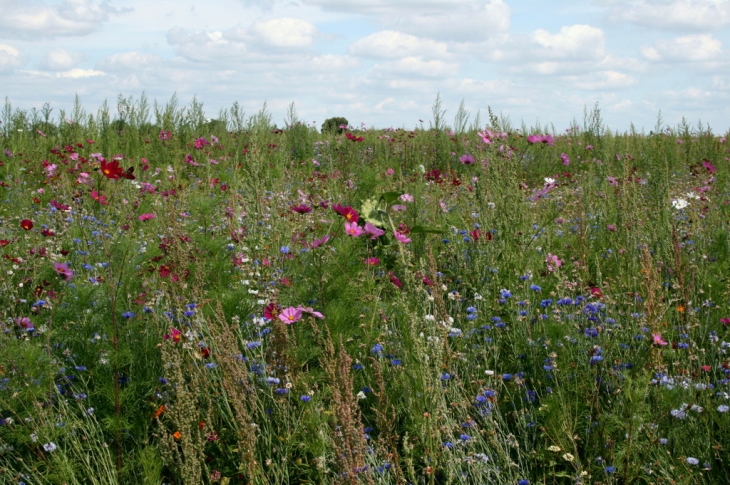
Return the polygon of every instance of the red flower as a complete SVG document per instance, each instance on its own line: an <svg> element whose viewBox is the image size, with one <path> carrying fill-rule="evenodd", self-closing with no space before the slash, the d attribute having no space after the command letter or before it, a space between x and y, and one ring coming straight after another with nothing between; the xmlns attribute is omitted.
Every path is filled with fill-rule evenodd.
<svg viewBox="0 0 730 485"><path fill-rule="evenodd" d="M32 229L34 225L32 221L27 219L25 219L21 221L20 225L23 229L27 231Z"/></svg>
<svg viewBox="0 0 730 485"><path fill-rule="evenodd" d="M359 215L356 210L349 206L343 206L340 204L336 204L332 206L332 209L340 215L344 217L348 222L355 222L359 221Z"/></svg>
<svg viewBox="0 0 730 485"><path fill-rule="evenodd" d="M119 161L108 162L105 160L101 160L101 170L104 176L111 179L118 179L124 176L124 171L119 165Z"/></svg>
<svg viewBox="0 0 730 485"><path fill-rule="evenodd" d="M293 206L291 209L292 211L297 213L302 214L308 213L312 211L312 209L310 206L303 204L299 204L301 205Z"/></svg>
<svg viewBox="0 0 730 485"><path fill-rule="evenodd" d="M359 137L348 132L346 135L347 139L348 139L354 142L362 142L364 139L364 137Z"/></svg>
<svg viewBox="0 0 730 485"><path fill-rule="evenodd" d="M722 323L725 325L730 325L730 318L721 318L720 321Z"/></svg>
<svg viewBox="0 0 730 485"><path fill-rule="evenodd" d="M264 317L270 320L273 320L277 318L281 312L281 308L275 303L269 303L264 310Z"/></svg>

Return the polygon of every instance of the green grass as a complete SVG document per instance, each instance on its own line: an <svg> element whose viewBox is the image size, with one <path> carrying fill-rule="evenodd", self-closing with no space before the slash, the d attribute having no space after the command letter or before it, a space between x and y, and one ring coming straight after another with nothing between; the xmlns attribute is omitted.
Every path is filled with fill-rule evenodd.
<svg viewBox="0 0 730 485"><path fill-rule="evenodd" d="M108 105L91 115L76 105L73 124L44 119L5 105L0 166L0 313L0 473L3 483L52 484L346 483L411 484L726 483L730 478L728 447L730 288L728 276L730 193L726 137L684 125L651 135L612 132L603 126L597 108L578 126L544 144L529 137L548 133L505 125L491 115L489 125L453 134L438 118L439 130L353 130L346 134L322 134L298 121L292 106L285 129L275 128L266 109L245 120L236 106L207 123L197 102L183 110L174 99L152 110L147 100L119 99L123 119L113 120ZM386 232L378 237L348 235L336 204L356 210L361 231L373 222ZM302 306L307 310L288 325L275 315Z"/></svg>

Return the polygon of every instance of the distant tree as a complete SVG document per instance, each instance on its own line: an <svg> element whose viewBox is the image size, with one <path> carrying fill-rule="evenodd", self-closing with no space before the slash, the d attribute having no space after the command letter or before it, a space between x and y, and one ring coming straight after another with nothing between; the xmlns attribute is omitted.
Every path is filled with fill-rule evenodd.
<svg viewBox="0 0 730 485"><path fill-rule="evenodd" d="M323 124L321 130L322 134L331 133L342 133L346 130L342 126L346 127L350 124L347 119L343 117L334 117L326 120Z"/></svg>

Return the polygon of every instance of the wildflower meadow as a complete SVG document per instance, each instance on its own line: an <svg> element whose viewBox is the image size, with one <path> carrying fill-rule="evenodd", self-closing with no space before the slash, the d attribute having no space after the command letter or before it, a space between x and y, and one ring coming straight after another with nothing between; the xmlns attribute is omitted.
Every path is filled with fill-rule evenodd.
<svg viewBox="0 0 730 485"><path fill-rule="evenodd" d="M610 131L596 106L563 132L550 126L518 127L489 111L482 119L460 107L451 122L437 97L431 121L415 129L377 129L300 121L293 103L280 128L266 108L247 115L237 103L208 121L198 100L182 107L175 97L161 105L142 96L89 112L77 101L71 112L15 109L7 100L0 116L0 484L34 484L713 484L730 483L730 143L706 126L658 124L651 133Z"/></svg>

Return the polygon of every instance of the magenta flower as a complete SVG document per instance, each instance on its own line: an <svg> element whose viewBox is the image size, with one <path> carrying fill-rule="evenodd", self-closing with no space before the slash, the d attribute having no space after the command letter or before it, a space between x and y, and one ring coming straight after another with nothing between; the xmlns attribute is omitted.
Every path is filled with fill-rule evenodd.
<svg viewBox="0 0 730 485"><path fill-rule="evenodd" d="M547 266L548 272L552 272L556 269L557 269L561 266L563 262L555 255L551 255L553 254L549 253L546 259Z"/></svg>
<svg viewBox="0 0 730 485"><path fill-rule="evenodd" d="M469 154L465 154L460 157L459 158L460 162L465 165L470 165L475 163L475 160L473 156Z"/></svg>
<svg viewBox="0 0 730 485"><path fill-rule="evenodd" d="M389 273L389 277L390 281L397 287L401 289L403 285L400 279L398 277L394 276L396 275L392 272Z"/></svg>
<svg viewBox="0 0 730 485"><path fill-rule="evenodd" d="M368 222L366 222L365 227L365 232L372 237L370 238L372 239L376 239L381 236L385 234L385 231L379 228Z"/></svg>
<svg viewBox="0 0 730 485"><path fill-rule="evenodd" d="M653 340L653 344L655 345L664 346L668 345L668 342L664 340L661 334L659 333L654 333L656 334L652 334Z"/></svg>
<svg viewBox="0 0 730 485"><path fill-rule="evenodd" d="M153 219L156 217L155 214L150 213L140 214L139 219L141 221L145 221Z"/></svg>
<svg viewBox="0 0 730 485"><path fill-rule="evenodd" d="M549 146L553 146L554 142L554 136L547 134L545 135L531 135L527 137L527 141L532 144L539 143L547 144Z"/></svg>
<svg viewBox="0 0 730 485"><path fill-rule="evenodd" d="M730 325L730 318L721 318L720 321L722 323L725 325Z"/></svg>
<svg viewBox="0 0 730 485"><path fill-rule="evenodd" d="M562 153L560 157L562 161L563 165L567 166L570 164L570 160L568 156L564 153Z"/></svg>
<svg viewBox="0 0 730 485"><path fill-rule="evenodd" d="M369 257L371 258L366 258L365 263L366 265L370 266L374 266L378 265L380 261L378 258L374 257Z"/></svg>
<svg viewBox="0 0 730 485"><path fill-rule="evenodd" d="M322 237L314 240L310 245L311 248L316 248L324 244L328 241L329 241L330 237L329 235L326 235Z"/></svg>
<svg viewBox="0 0 730 485"><path fill-rule="evenodd" d="M182 335L181 331L174 327L170 327L169 331L170 332L162 337L166 340L171 340L175 343L179 342L181 340L182 336Z"/></svg>
<svg viewBox="0 0 730 485"><path fill-rule="evenodd" d="M64 280L71 280L73 277L73 272L66 263L54 263L54 269L60 277L61 276Z"/></svg>
<svg viewBox="0 0 730 485"><path fill-rule="evenodd" d="M283 321L286 324L292 324L296 322L301 319L302 315L302 310L294 307L289 307L284 309L279 316L279 319Z"/></svg>
<svg viewBox="0 0 730 485"><path fill-rule="evenodd" d="M412 240L405 235L397 231L394 234L395 238L400 242L404 244L410 243L411 241Z"/></svg>
<svg viewBox="0 0 730 485"><path fill-rule="evenodd" d="M321 312L315 311L310 307L304 307L300 305L296 308L302 313L305 313L317 318L323 319L325 318L323 314Z"/></svg>
<svg viewBox="0 0 730 485"><path fill-rule="evenodd" d="M292 211L297 213L302 214L308 213L312 211L311 207L305 204L299 204L301 205L293 206L291 209Z"/></svg>
<svg viewBox="0 0 730 485"><path fill-rule="evenodd" d="M358 237L364 233L363 229L358 226L356 222L345 222L345 232L349 235L354 237Z"/></svg>

